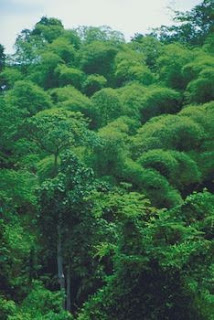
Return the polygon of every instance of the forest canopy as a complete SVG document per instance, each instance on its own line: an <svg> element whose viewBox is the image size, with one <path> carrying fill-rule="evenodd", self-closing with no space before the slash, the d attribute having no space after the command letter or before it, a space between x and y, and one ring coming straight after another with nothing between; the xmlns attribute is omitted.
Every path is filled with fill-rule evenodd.
<svg viewBox="0 0 214 320"><path fill-rule="evenodd" d="M161 27L147 34L136 33L128 43L122 34L106 26L98 27L83 26L75 29L65 29L61 21L55 18L42 17L32 29L23 29L15 41L15 54L5 55L4 47L0 44L0 106L1 110L0 193L0 320L7 320L167 320L213 320L214 310L214 184L214 0L204 0L189 12L174 12L174 25Z"/></svg>

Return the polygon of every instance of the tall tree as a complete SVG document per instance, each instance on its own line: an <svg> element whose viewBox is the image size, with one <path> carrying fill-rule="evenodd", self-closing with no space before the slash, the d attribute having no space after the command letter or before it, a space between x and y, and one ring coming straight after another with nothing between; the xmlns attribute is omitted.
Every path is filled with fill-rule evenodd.
<svg viewBox="0 0 214 320"><path fill-rule="evenodd" d="M58 278L61 291L66 293L67 299L66 307L69 311L73 307L75 301L71 301L71 287L73 294L73 299L77 299L75 293L80 292L81 280L83 281L90 273L90 267L89 257L91 249L91 238L94 232L95 222L91 214L90 203L87 199L93 187L93 175L92 170L84 167L71 152L65 152L61 159L61 164L58 175L54 179L50 179L43 182L40 192L40 203L41 207L40 220L40 225L42 232L49 253L51 248L55 254L55 262L57 265Z"/></svg>

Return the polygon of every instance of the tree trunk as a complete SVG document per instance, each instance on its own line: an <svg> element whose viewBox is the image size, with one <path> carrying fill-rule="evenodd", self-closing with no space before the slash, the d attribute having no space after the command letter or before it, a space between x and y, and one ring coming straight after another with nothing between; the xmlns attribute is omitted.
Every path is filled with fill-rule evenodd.
<svg viewBox="0 0 214 320"><path fill-rule="evenodd" d="M62 247L62 238L61 225L60 221L58 221L57 230L57 260L58 276L59 286L60 284L60 289L64 296L65 290L65 279L63 271L63 264ZM65 300L63 297L63 307L65 310Z"/></svg>
<svg viewBox="0 0 214 320"><path fill-rule="evenodd" d="M70 268L71 270L70 266L70 262L69 262L67 270L66 283L66 308L70 313L71 311L71 283L70 270L71 272Z"/></svg>

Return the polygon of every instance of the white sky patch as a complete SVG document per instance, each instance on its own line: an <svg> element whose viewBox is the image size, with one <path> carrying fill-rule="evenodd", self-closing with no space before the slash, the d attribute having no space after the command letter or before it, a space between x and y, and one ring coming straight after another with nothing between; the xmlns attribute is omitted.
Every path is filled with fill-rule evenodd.
<svg viewBox="0 0 214 320"><path fill-rule="evenodd" d="M91 25L95 26L108 25L114 29L122 32L125 36L127 40L136 33L143 33L154 27L158 27L161 25L168 25L172 23L171 16L167 7L171 6L172 8L184 11L189 10L202 1L197 0L0 0L0 30L4 30L0 34L0 42L6 49L6 53L11 53L16 37L22 30L27 28L31 29L41 18L42 16L53 17L60 19L66 28L74 28L83 25Z"/></svg>

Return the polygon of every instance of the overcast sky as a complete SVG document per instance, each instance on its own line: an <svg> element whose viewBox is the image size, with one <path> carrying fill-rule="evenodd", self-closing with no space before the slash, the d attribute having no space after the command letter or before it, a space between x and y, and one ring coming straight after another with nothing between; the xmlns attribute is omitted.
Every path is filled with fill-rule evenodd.
<svg viewBox="0 0 214 320"><path fill-rule="evenodd" d="M127 40L137 32L145 32L152 27L157 27L163 24L170 24L171 20L171 15L167 7L184 11L192 9L196 5L203 1L198 0L0 0L0 42L6 49L6 53L11 53L16 37L22 30L27 28L31 29L40 19L43 16L59 18L67 29L83 25L91 25L96 26L107 25L116 30L123 32Z"/></svg>

